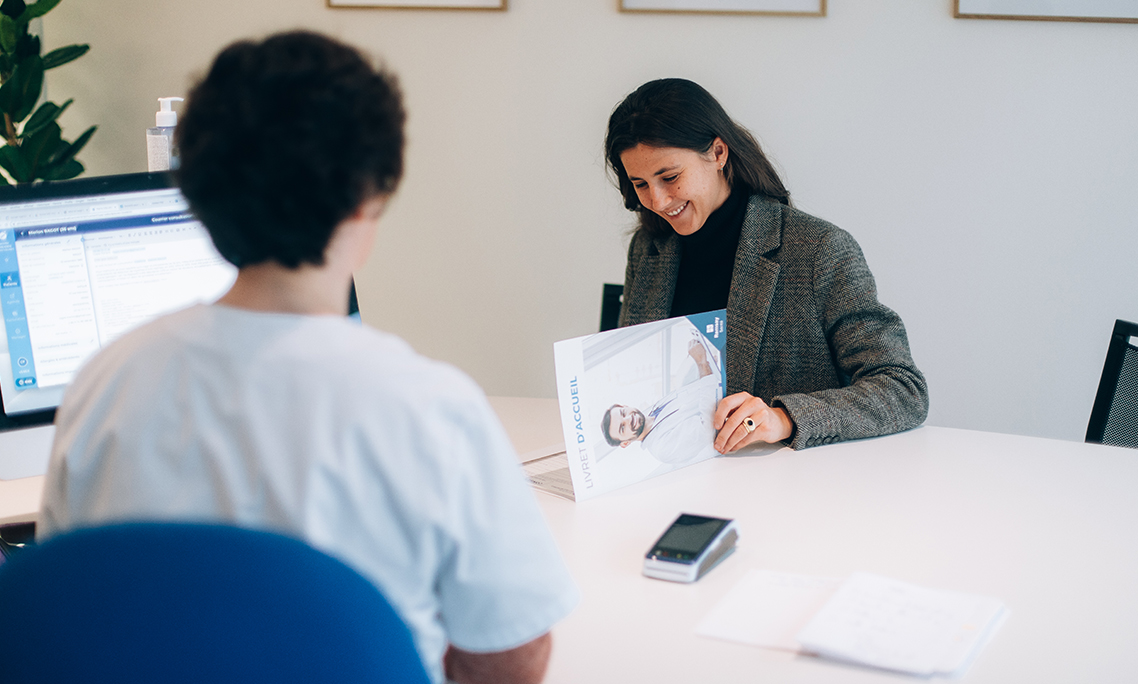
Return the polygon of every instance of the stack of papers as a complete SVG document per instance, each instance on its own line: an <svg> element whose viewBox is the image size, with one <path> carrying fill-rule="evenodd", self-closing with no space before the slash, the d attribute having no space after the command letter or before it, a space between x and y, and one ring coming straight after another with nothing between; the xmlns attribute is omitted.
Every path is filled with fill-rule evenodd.
<svg viewBox="0 0 1138 684"><path fill-rule="evenodd" d="M560 452L523 461L523 470L530 483L536 488L572 501L576 500L566 453L563 448Z"/></svg>
<svg viewBox="0 0 1138 684"><path fill-rule="evenodd" d="M817 654L830 659L922 676L961 677L1006 617L1008 611L1001 601L988 597L924 588L877 575L857 573L844 580L753 570L714 608L696 630L701 635L766 647Z"/></svg>

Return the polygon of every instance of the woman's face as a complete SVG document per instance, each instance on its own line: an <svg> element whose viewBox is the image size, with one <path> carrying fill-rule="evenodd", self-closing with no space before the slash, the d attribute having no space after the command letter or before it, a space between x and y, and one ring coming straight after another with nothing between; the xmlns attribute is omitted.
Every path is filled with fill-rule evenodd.
<svg viewBox="0 0 1138 684"><path fill-rule="evenodd" d="M621 153L621 161L642 205L665 219L679 235L692 235L701 228L710 214L720 207L730 195L730 188L722 171L727 159L728 149L721 139L716 138L706 155L686 148L654 147L640 144Z"/></svg>

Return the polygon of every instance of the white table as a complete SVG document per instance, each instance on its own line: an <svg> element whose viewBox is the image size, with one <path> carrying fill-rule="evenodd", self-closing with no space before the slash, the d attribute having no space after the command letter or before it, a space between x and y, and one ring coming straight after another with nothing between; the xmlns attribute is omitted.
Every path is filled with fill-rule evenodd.
<svg viewBox="0 0 1138 684"><path fill-rule="evenodd" d="M46 469L47 459L55 427L51 425L0 432L0 459L5 459L1 471L19 473L41 472ZM19 479L0 480L0 524L34 520L39 510L44 478L40 476L22 477L15 475Z"/></svg>
<svg viewBox="0 0 1138 684"><path fill-rule="evenodd" d="M924 426L900 435L804 450L763 448L746 455L714 459L578 504L539 492L539 502L584 596L580 607L554 631L554 653L547 681L554 684L613 682L896 682L916 679L695 636L695 626L750 567L833 577L864 570L929 587L995 596L1010 606L1010 616L965 677L966 683L1117 682L1138 680L1138 454L1137 450ZM640 574L643 553L680 511L735 518L742 528L739 551L693 586L647 579ZM553 435L558 430L553 399L509 406L494 402L506 426L541 421Z"/></svg>
<svg viewBox="0 0 1138 684"><path fill-rule="evenodd" d="M967 683L1122 682L1138 678L1138 450L932 427L898 435L795 452L771 447L708 461L578 504L538 492L539 503L581 589L583 602L555 631L554 654L546 681L552 684L678 682L727 684L733 682L897 682L915 679L694 636L694 626L750 567L834 577L863 570L926 586L995 596L1010 606L1011 615L964 679ZM644 551L680 511L739 519L742 534L739 551L695 585L681 585L644 578L639 572ZM491 399L520 453L542 449L560 438L555 400ZM39 504L42 477L0 482L0 522L34 519Z"/></svg>

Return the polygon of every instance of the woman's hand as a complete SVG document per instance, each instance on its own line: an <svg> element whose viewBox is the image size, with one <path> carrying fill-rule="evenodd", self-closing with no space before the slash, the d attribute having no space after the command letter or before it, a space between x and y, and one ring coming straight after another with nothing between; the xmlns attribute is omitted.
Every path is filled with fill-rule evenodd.
<svg viewBox="0 0 1138 684"><path fill-rule="evenodd" d="M791 436L793 429L793 422L783 408L771 408L760 399L746 392L740 392L724 398L719 403L713 418L714 426L719 432L714 443L716 450L723 454L729 453L749 444L760 442L772 443L784 440ZM749 417L753 427L749 430L743 421Z"/></svg>

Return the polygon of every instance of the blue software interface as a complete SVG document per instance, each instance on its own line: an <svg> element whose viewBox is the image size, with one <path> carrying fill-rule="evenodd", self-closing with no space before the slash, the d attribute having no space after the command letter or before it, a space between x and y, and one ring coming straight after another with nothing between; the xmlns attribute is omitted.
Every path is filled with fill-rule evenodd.
<svg viewBox="0 0 1138 684"><path fill-rule="evenodd" d="M188 204L175 188L29 201L0 206L0 301L3 307L3 333L0 337L0 391L6 415L56 408L64 389L85 360L124 332L163 313L220 297L233 283L237 270L218 255L204 228L189 213Z"/></svg>

